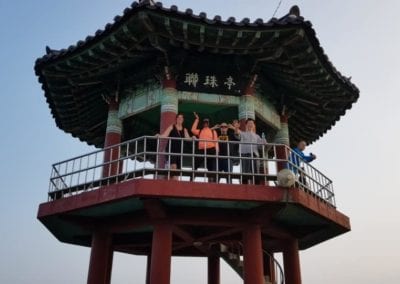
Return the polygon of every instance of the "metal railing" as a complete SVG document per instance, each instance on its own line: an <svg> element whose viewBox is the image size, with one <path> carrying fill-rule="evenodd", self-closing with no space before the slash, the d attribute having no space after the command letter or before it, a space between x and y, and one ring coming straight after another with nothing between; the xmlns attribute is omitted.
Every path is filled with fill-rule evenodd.
<svg viewBox="0 0 400 284"><path fill-rule="evenodd" d="M332 181L310 164L302 162L300 157L287 146L281 144L261 143L249 143L237 141L218 141L219 153L209 149L199 149L199 142L203 142L206 146L211 146L216 141L208 140L173 138L167 138L156 136L144 136L109 147L53 164L49 188L49 200L57 199L96 189L114 183L119 183L138 178L151 179L169 179L197 182L209 182L239 184L263 184L273 186L278 185L278 171L282 169L289 169L294 173L296 182L292 185L317 196L335 207L335 202ZM253 148L251 153L243 153L245 149ZM296 163L292 157L297 157L300 162Z"/></svg>

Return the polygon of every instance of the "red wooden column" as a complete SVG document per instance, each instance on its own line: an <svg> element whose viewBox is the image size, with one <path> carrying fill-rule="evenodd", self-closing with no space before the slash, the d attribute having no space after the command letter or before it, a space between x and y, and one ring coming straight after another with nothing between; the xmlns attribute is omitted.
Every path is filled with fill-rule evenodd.
<svg viewBox="0 0 400 284"><path fill-rule="evenodd" d="M244 284L264 284L263 261L262 241L261 234L261 230L259 225L249 225L244 229L243 234L243 247L244 269Z"/></svg>
<svg viewBox="0 0 400 284"><path fill-rule="evenodd" d="M218 255L213 253L208 256L208 284L220 284L220 259Z"/></svg>
<svg viewBox="0 0 400 284"><path fill-rule="evenodd" d="M255 87L255 83L258 75L254 75L249 83L246 88L241 98L239 108L239 116L240 128L243 132L245 129L246 120L250 118L255 120L255 110L254 101Z"/></svg>
<svg viewBox="0 0 400 284"><path fill-rule="evenodd" d="M113 258L112 237L109 233L103 232L94 232L92 238L91 252L88 277L87 284L109 284L111 280L112 264Z"/></svg>
<svg viewBox="0 0 400 284"><path fill-rule="evenodd" d="M280 123L281 127L277 133L275 137L275 143L280 144L286 145L288 148L290 145L289 139L288 120L288 115L283 113L280 117ZM286 147L282 146L278 146L276 149L276 158L279 159L288 160L288 156L289 154ZM278 161L277 166L278 171L279 171L286 168L287 164L287 162L279 162Z"/></svg>
<svg viewBox="0 0 400 284"><path fill-rule="evenodd" d="M165 76L163 83L163 91L161 101L160 129L160 133L162 133L172 124L176 122L176 116L178 112L178 99L176 87L176 80L172 79L171 75L166 67ZM159 155L159 168L165 168L166 155ZM159 151L164 151L167 144L167 140L160 140Z"/></svg>
<svg viewBox="0 0 400 284"><path fill-rule="evenodd" d="M108 113L106 133L105 137L104 148L106 148L121 143L122 127L121 121L118 116L119 103L113 98L109 101L109 108ZM121 170L121 163L113 163L104 165L103 170L103 177L112 176L118 174ZM105 150L104 155L104 163L116 160L120 157L120 151L119 147L110 148Z"/></svg>
<svg viewBox="0 0 400 284"><path fill-rule="evenodd" d="M285 276L285 284L301 284L301 278L300 263L299 254L298 241L296 240L289 240L285 245L285 247L283 253L284 268Z"/></svg>
<svg viewBox="0 0 400 284"><path fill-rule="evenodd" d="M170 282L171 261L172 247L172 228L170 224L155 224L154 227L152 243L151 261L150 274L150 284L169 284Z"/></svg>

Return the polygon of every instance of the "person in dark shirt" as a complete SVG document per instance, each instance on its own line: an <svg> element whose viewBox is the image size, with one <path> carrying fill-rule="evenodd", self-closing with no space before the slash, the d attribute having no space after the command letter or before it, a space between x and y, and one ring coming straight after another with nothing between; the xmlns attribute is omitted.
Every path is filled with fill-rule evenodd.
<svg viewBox="0 0 400 284"><path fill-rule="evenodd" d="M177 139L172 139L167 143L165 151L167 153L177 153L174 155L169 155L170 167L173 170L181 168L182 149L182 142L183 138L190 138L189 134L187 129L183 127L184 118L183 114L176 114L176 122L168 127L159 137L179 138ZM173 179L176 179L175 175Z"/></svg>
<svg viewBox="0 0 400 284"><path fill-rule="evenodd" d="M227 123L223 122L219 126L220 131L218 137L220 147L218 163L218 170L222 172L232 172L233 168L233 162L231 157L238 154L235 149L238 144L228 143L230 141L240 141L239 126L237 124L235 129L230 129Z"/></svg>

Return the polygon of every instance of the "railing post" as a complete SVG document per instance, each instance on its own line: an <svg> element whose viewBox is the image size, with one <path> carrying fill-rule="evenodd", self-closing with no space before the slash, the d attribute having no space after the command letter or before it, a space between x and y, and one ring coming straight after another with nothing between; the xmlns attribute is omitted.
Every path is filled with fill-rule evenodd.
<svg viewBox="0 0 400 284"><path fill-rule="evenodd" d="M262 177L263 176L259 177L258 185L259 184L268 185L268 181L267 177L268 173L268 149L265 148L268 146L263 145L262 148L262 152L261 150L260 157L261 159L259 165L259 170L258 172L264 176Z"/></svg>

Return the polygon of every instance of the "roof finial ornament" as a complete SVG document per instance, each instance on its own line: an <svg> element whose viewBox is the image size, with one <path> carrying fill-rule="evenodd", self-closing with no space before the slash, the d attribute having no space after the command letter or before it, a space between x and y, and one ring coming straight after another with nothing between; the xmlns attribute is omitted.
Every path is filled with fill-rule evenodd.
<svg viewBox="0 0 400 284"><path fill-rule="evenodd" d="M45 49L46 51L46 55L54 54L58 54L61 52L58 50L53 49L48 46L47 45Z"/></svg>
<svg viewBox="0 0 400 284"><path fill-rule="evenodd" d="M292 17L300 17L300 8L296 5L295 5L291 7L289 12L289 16Z"/></svg>
<svg viewBox="0 0 400 284"><path fill-rule="evenodd" d="M47 55L51 53L52 53L52 49L48 46L46 46L45 50L46 48L46 53Z"/></svg>
<svg viewBox="0 0 400 284"><path fill-rule="evenodd" d="M154 6L156 4L154 0L139 0L139 4L148 5Z"/></svg>

